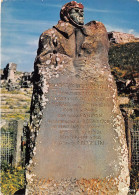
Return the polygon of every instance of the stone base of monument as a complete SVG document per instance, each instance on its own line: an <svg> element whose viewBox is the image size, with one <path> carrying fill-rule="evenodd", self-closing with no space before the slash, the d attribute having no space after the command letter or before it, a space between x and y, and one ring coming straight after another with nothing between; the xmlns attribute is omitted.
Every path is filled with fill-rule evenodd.
<svg viewBox="0 0 139 195"><path fill-rule="evenodd" d="M43 179L37 180L33 179L34 181L32 185L31 184L29 189L26 189L26 194L31 195L52 195L50 194L57 195L82 195L80 194L87 195L111 195L120 194L122 195L127 194L128 190L126 189L120 192L117 186L117 182L118 178L117 179L109 178L101 180L97 179L89 179L91 180L82 179L78 180L75 178L64 179L60 181L56 181L52 179L46 180L47 179Z"/></svg>
<svg viewBox="0 0 139 195"><path fill-rule="evenodd" d="M54 77L47 81L49 86L48 92L45 94L48 101L44 107L41 125L36 139L36 143L34 149L34 155L27 169L27 174L26 174L28 185L27 184L26 194L30 195L47 194L64 194L68 195L73 194L116 194L127 195L129 184L128 157L124 128L124 123L117 100L117 90L110 72L106 70L104 75L103 71L96 74L91 73L89 78L84 76L64 73L57 78Z"/></svg>

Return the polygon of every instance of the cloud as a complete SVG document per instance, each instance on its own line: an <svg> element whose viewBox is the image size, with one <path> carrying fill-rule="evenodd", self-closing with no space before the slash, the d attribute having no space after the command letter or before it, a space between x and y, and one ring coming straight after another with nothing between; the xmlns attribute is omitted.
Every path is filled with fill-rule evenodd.
<svg viewBox="0 0 139 195"><path fill-rule="evenodd" d="M30 33L40 32L41 33L46 29L50 28L51 27L57 23L56 21L50 21L44 20L46 21L40 20L20 20L10 18L11 19L2 20L2 24L1 22L2 28L2 32L6 33L6 34L10 32L10 33L13 32L17 33L26 32L27 34Z"/></svg>
<svg viewBox="0 0 139 195"><path fill-rule="evenodd" d="M119 13L119 11L106 10L100 9L94 9L87 7L83 8L86 10L84 11L93 12L106 13ZM63 5L64 4L58 4L60 5L56 4L52 4L46 3L46 6L49 7L60 8L61 9Z"/></svg>
<svg viewBox="0 0 139 195"><path fill-rule="evenodd" d="M85 7L84 10L89 12L93 12L106 13L119 13L119 11L108 10L98 9L94 9L87 7ZM60 8L61 9L63 5L64 4L59 5L61 4L57 5L59 4L52 4L46 3L46 6L49 7Z"/></svg>
<svg viewBox="0 0 139 195"><path fill-rule="evenodd" d="M86 7L85 6L84 10L89 12L93 12L106 13L120 13L117 11L108 10L98 9L94 9ZM61 5L50 4L46 3L46 6L51 7L60 8L64 5L61 4Z"/></svg>
<svg viewBox="0 0 139 195"><path fill-rule="evenodd" d="M108 10L98 9L94 9L86 7L85 6L85 11L92 12L105 13L119 13L119 11Z"/></svg>
<svg viewBox="0 0 139 195"><path fill-rule="evenodd" d="M32 55L33 54L34 56L35 52L31 51L28 51L20 47L16 47L14 48L5 48L4 51L2 49L2 53L3 52L6 54L10 55L13 54L17 54L28 55Z"/></svg>
<svg viewBox="0 0 139 195"><path fill-rule="evenodd" d="M116 26L105 24L105 26L108 32L112 31L121 32L125 33L132 34L137 37L139 37L139 33L137 32L133 29L124 28L120 28Z"/></svg>
<svg viewBox="0 0 139 195"><path fill-rule="evenodd" d="M134 29L129 29L128 33L130 34L134 34L135 33Z"/></svg>
<svg viewBox="0 0 139 195"><path fill-rule="evenodd" d="M27 43L28 45L37 47L38 45L38 39L32 39L34 40L29 40Z"/></svg>
<svg viewBox="0 0 139 195"><path fill-rule="evenodd" d="M4 20L6 21L2 21L2 54L1 59L2 69L9 62L14 62L18 64L18 70L24 70L28 71L28 69L32 70L35 57L36 57L36 52L38 47L39 37L42 32L47 29L54 25L56 23L55 21L33 20L22 20L14 18L12 16L9 18Z"/></svg>
<svg viewBox="0 0 139 195"><path fill-rule="evenodd" d="M1 60L2 68L5 67L8 62L15 62L18 66L18 70L24 71L32 71L33 67L34 60L36 56L36 52L38 47L39 35L33 35L29 33L27 33L15 31L10 32L10 33L6 31L2 37L2 50L1 55L2 53Z"/></svg>
<svg viewBox="0 0 139 195"><path fill-rule="evenodd" d="M36 24L35 23L39 25L49 25L55 22L56 21L49 21L43 20L45 21L41 20L21 20L13 18L9 18L9 19L4 21L5 25L6 23L9 24L17 24L15 25L19 24L23 25L24 24L28 25L32 24Z"/></svg>
<svg viewBox="0 0 139 195"><path fill-rule="evenodd" d="M62 4L60 5L56 4L52 4L46 3L46 6L49 7L62 8L63 5Z"/></svg>
<svg viewBox="0 0 139 195"><path fill-rule="evenodd" d="M28 48L15 47L11 47L13 48L4 48L1 53L1 60L2 68L4 68L5 67L7 63L12 62L16 63L18 66L17 70L18 69L20 71L31 71L33 70L33 66L34 60L36 56L36 51L30 50L30 52Z"/></svg>
<svg viewBox="0 0 139 195"><path fill-rule="evenodd" d="M18 66L18 70L25 71L31 71L33 70L33 66L34 60L35 59L38 46L39 37L42 32L47 29L53 26L53 25L58 22L53 21L30 19L26 19L22 18L22 19L14 17L13 12L19 11L17 9L12 7L12 8L8 7L8 11L5 15L4 9L2 15L2 20L1 24L2 28L2 35L1 39L2 43L1 60L2 68L4 68L8 62L15 62Z"/></svg>
<svg viewBox="0 0 139 195"><path fill-rule="evenodd" d="M10 58L11 60L10 56L4 53L1 53L1 60L3 61L5 58L7 62L10 62ZM2 62L3 67L4 66L6 65L6 63L4 64Z"/></svg>
<svg viewBox="0 0 139 195"><path fill-rule="evenodd" d="M120 28L116 26L105 24L105 26L108 32L111 31L124 32L125 32L125 29L121 28Z"/></svg>
<svg viewBox="0 0 139 195"><path fill-rule="evenodd" d="M129 29L128 31L127 29L127 33L132 34L136 37L139 38L139 33L137 32L133 29Z"/></svg>

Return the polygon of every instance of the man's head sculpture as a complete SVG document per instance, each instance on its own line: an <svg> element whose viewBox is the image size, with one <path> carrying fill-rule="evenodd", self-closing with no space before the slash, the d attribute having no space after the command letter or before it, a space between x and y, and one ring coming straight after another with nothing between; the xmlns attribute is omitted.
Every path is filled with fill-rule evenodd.
<svg viewBox="0 0 139 195"><path fill-rule="evenodd" d="M84 14L83 10L84 6L80 3L77 3L76 1L72 1L68 3L63 6L60 12L60 17L62 21L67 21L74 25L78 27L82 27L84 23Z"/></svg>

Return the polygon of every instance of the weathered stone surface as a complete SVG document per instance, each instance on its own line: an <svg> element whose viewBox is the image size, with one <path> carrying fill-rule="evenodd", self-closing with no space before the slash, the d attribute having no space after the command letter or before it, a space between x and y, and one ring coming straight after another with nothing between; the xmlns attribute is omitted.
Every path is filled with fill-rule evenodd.
<svg viewBox="0 0 139 195"><path fill-rule="evenodd" d="M2 120L1 127L1 160L5 162L9 163L15 166L18 166L21 162L21 138L23 135L23 120L11 120L5 121L7 120Z"/></svg>
<svg viewBox="0 0 139 195"><path fill-rule="evenodd" d="M36 175L35 180L54 178L59 181L64 178L75 178L79 180L83 178L88 179L97 179L101 182L107 178L112 180L115 184L113 190L113 194L117 188L121 184L126 187L126 178L128 181L128 171L127 152L124 134L124 125L122 117L118 107L116 96L116 89L112 77L107 70L104 75L97 72L97 77L95 70L91 78L76 77L74 73L70 73L63 70L64 73L59 76L59 78L51 78L48 83L49 87L48 88L46 109L44 108L42 121L40 131L36 140L36 145L33 151L37 154L33 158L33 166L31 163L31 172ZM101 191L102 189L97 188Z"/></svg>
<svg viewBox="0 0 139 195"><path fill-rule="evenodd" d="M119 100L119 104L128 104L129 102L129 98L127 97L120 97L118 98Z"/></svg>
<svg viewBox="0 0 139 195"><path fill-rule="evenodd" d="M14 79L15 75L13 74L15 74L17 65L14 63L8 63L6 67L6 69L5 67L3 73L4 73L3 77L4 75L4 79L14 81Z"/></svg>
<svg viewBox="0 0 139 195"><path fill-rule="evenodd" d="M139 38L136 37L132 34L125 33L112 31L113 32L108 32L109 39L111 43L123 43L134 42L139 41Z"/></svg>
<svg viewBox="0 0 139 195"><path fill-rule="evenodd" d="M28 184L27 185L26 194L96 194L100 193L105 194L127 194L129 185L128 155L125 135L124 122L119 107L117 96L117 91L108 63L108 39L106 29L102 23L94 21L87 24L81 29L76 28L68 22L60 21L55 27L43 33L40 38L38 53L35 61L34 80L34 88L32 100L31 111L30 140L31 159L26 174Z"/></svg>
<svg viewBox="0 0 139 195"><path fill-rule="evenodd" d="M22 77L21 80L21 87L24 88L30 88L32 84L31 82L32 78L31 79L32 75L30 72L24 72Z"/></svg>

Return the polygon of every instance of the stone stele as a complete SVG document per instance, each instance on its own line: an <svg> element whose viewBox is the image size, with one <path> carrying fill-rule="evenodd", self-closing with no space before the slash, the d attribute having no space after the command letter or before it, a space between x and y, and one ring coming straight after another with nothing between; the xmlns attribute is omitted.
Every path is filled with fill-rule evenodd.
<svg viewBox="0 0 139 195"><path fill-rule="evenodd" d="M43 33L40 38L38 51L34 68L34 86L31 109L30 142L31 159L27 168L26 176L27 180L26 194L32 195L35 194L94 194L119 194L124 195L128 193L129 182L128 155L126 140L125 136L124 121L120 111L117 96L117 91L115 83L108 64L108 50L109 46L106 29L102 23L95 21L89 23L80 28L76 27L69 22L60 20L57 25Z"/></svg>

